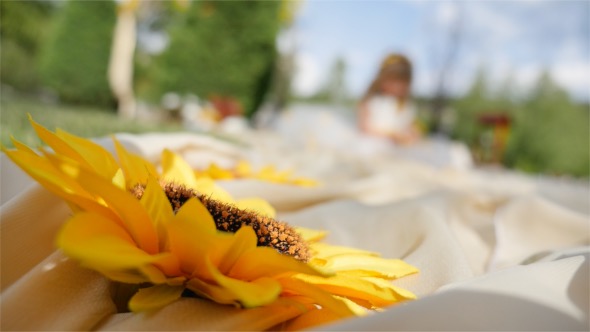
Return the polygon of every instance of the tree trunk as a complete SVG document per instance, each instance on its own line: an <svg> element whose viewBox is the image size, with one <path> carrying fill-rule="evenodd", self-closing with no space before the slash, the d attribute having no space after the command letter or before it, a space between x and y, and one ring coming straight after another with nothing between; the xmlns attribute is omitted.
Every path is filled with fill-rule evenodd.
<svg viewBox="0 0 590 332"><path fill-rule="evenodd" d="M448 28L448 41L445 45L445 47L438 56L442 58L443 60L441 64L436 91L431 103L432 117L431 132L441 134L443 114L447 105L449 100L446 89L446 86L450 80L459 50L462 37L464 33L463 16L461 8L459 6L457 15L455 19Z"/></svg>
<svg viewBox="0 0 590 332"><path fill-rule="evenodd" d="M136 105L133 87L133 66L134 54L136 43L136 22L135 11L131 8L126 8L122 7L118 12L116 25L114 31L108 74L109 82L112 91L118 100L118 116L129 119L136 117Z"/></svg>

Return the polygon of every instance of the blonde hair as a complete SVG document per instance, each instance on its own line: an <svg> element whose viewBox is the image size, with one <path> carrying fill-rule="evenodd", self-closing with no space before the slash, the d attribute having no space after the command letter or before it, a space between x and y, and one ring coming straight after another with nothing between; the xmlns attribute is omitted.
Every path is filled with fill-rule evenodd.
<svg viewBox="0 0 590 332"><path fill-rule="evenodd" d="M412 77L412 65L410 61L406 56L399 54L390 54L385 57L381 64L377 75L372 82L366 92L363 99L367 99L379 93L381 88L382 82L389 79L392 79L411 83Z"/></svg>

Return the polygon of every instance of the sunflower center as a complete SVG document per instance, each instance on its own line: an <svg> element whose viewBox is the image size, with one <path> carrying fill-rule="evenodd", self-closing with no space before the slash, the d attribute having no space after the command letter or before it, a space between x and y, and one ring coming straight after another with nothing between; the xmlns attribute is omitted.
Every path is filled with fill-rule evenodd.
<svg viewBox="0 0 590 332"><path fill-rule="evenodd" d="M181 208L183 204L191 198L195 197L200 200L212 216L218 230L234 233L244 225L252 227L257 235L258 241L258 246L266 246L271 247L283 254L289 255L298 260L306 262L310 257L309 248L301 236L296 232L294 228L284 222L278 221L272 218L264 216L252 211L238 208L233 205L215 200L185 186L172 183L161 183L162 187L175 213ZM131 191L134 196L139 199L143 196L145 185L137 185Z"/></svg>

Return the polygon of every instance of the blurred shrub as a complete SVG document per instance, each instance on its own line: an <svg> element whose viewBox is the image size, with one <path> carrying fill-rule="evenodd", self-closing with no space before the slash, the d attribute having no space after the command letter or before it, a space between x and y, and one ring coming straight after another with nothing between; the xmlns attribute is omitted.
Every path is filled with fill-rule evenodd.
<svg viewBox="0 0 590 332"><path fill-rule="evenodd" d="M522 108L516 117L516 121L506 156L505 163L510 166L526 171L559 174L569 174L577 176L590 176L590 144L589 140L590 114L587 107L573 103L567 93L553 82L548 74L544 74L539 80L536 87L530 96L524 103Z"/></svg>
<svg viewBox="0 0 590 332"><path fill-rule="evenodd" d="M335 104L341 104L351 99L346 86L346 77L347 65L345 59L342 57L338 57L333 62L326 74L326 80L317 92L307 99L310 101L315 102Z"/></svg>
<svg viewBox="0 0 590 332"><path fill-rule="evenodd" d="M22 91L35 91L39 85L39 79L37 62L39 50L45 40L47 27L53 7L50 2L42 1L0 1L0 36L1 40L0 55L1 62L0 81Z"/></svg>
<svg viewBox="0 0 590 332"><path fill-rule="evenodd" d="M170 32L170 45L156 62L154 77L159 94L171 91L182 93L194 93L200 97L207 98L214 96L234 97L239 100L247 114L251 115L261 103L269 87L276 57L275 40L279 27L279 1L200 1L192 3L188 10Z"/></svg>
<svg viewBox="0 0 590 332"><path fill-rule="evenodd" d="M41 70L43 81L58 94L62 101L77 104L90 104L100 106L111 106L115 103L107 79L107 71L110 53L112 35L116 18L116 5L114 1L71 0L64 3L48 41L47 46L42 54L41 65Z"/></svg>
<svg viewBox="0 0 590 332"><path fill-rule="evenodd" d="M487 73L484 68L480 68L472 86L465 96L455 101L453 106L456 110L455 121L452 136L457 139L461 140L472 146L479 144L482 132L486 129L479 124L478 119L483 113L504 113L512 117L517 106L513 101L510 92L509 84L507 84L505 89L492 93L487 84Z"/></svg>

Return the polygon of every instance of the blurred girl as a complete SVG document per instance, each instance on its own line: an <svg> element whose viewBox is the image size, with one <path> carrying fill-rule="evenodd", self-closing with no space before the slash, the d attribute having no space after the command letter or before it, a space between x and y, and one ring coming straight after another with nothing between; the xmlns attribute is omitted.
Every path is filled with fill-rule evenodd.
<svg viewBox="0 0 590 332"><path fill-rule="evenodd" d="M359 105L359 126L362 132L374 136L383 137L404 145L413 143L420 139L420 132L416 124L416 111L409 99L412 74L412 66L410 62L405 56L398 54L392 54L384 58L377 76L373 81Z"/></svg>

